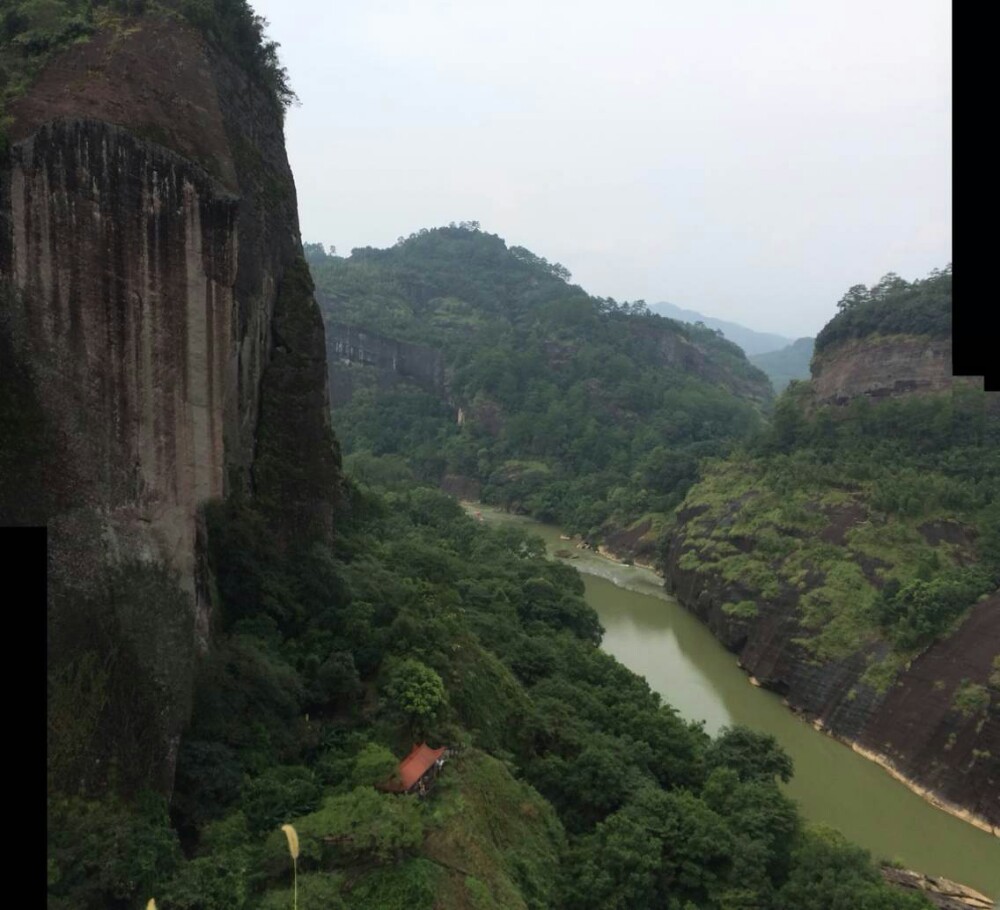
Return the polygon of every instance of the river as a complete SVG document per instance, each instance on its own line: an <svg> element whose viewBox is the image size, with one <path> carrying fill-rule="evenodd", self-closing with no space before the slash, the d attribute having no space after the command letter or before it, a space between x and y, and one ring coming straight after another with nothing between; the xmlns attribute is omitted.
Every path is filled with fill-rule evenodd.
<svg viewBox="0 0 1000 910"><path fill-rule="evenodd" d="M572 548L571 564L583 574L587 602L597 611L605 631L602 647L635 672L645 677L651 687L687 719L702 720L710 734L727 724L740 723L773 734L794 760L795 774L787 789L808 820L833 826L878 857L900 862L908 868L962 882L996 899L1000 896L1000 839L929 804L878 766L795 716L776 695L752 685L730 654L701 622L663 591L662 580L649 569L622 565L560 538L560 529L482 506L466 506L489 523L517 523L543 538L550 552Z"/></svg>

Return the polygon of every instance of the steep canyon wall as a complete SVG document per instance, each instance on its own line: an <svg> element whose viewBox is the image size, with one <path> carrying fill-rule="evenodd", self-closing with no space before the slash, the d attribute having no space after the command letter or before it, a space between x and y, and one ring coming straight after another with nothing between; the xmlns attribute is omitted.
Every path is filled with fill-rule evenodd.
<svg viewBox="0 0 1000 910"><path fill-rule="evenodd" d="M291 546L299 538L331 535L340 461L330 427L323 327L301 255L294 186L285 153L280 105L242 66L178 21L149 15L101 32L55 56L26 95L15 102L0 186L0 346L13 403L0 413L10 426L0 459L0 523L47 524L50 532L50 664L73 664L81 612L111 602L121 576L142 596L146 609L115 609L113 619L163 697L149 748L155 778L167 790L190 690L196 647L207 647L211 625L211 583L204 566L200 509L207 501L237 493L269 502L276 536ZM146 653L141 638L173 641L172 654Z"/></svg>

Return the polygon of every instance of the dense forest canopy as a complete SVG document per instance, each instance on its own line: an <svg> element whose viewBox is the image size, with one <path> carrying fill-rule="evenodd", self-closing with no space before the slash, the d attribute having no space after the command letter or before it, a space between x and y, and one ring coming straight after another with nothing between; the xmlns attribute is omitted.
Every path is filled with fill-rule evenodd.
<svg viewBox="0 0 1000 910"><path fill-rule="evenodd" d="M833 832L807 828L778 784L794 773L791 763L772 738L738 727L711 738L698 725L685 722L638 677L598 648L602 631L573 568L545 559L543 542L515 528L492 530L470 520L454 502L437 491L416 487L405 465L392 457L378 461L381 490L353 481L336 546L279 553L259 510L241 499L211 505L206 516L221 625L213 652L200 666L192 723L182 742L172 803L141 789L127 802L112 796L87 769L86 721L100 716L108 680L101 654L81 653L75 671L52 681L55 707L76 716L54 718L61 729L77 731L76 748L49 752L49 907L58 910L142 906L152 894L161 910L266 910L291 906L288 852L280 826L291 821L299 834L298 903L305 910L347 907L378 910L431 905L500 908L757 908L771 910L850 906L908 910L927 906L922 899L889 890L869 858ZM377 791L414 741L425 741L458 749L426 800Z"/></svg>
<svg viewBox="0 0 1000 910"><path fill-rule="evenodd" d="M937 338L948 338L951 334L952 267L949 263L944 269L932 271L928 278L907 282L894 273L887 274L871 289L861 284L852 286L837 304L838 313L818 334L815 344L815 353L820 353L836 344L874 334L887 335L902 334L925 335Z"/></svg>
<svg viewBox="0 0 1000 910"><path fill-rule="evenodd" d="M445 390L405 385L356 389L350 402L335 409L333 421L346 452L406 456L419 478L437 483L447 473L480 481L483 498L595 536L609 523L621 526L647 515L663 515L675 507L694 478L699 458L726 453L734 440L748 436L760 423L760 407L771 394L765 377L748 363L741 350L712 330L655 316L642 301L627 303L593 297L570 283L567 269L485 232L474 222L415 233L388 249L356 248L348 259L327 255L320 245L309 245L310 262L327 322L347 324L443 352L447 370Z"/></svg>

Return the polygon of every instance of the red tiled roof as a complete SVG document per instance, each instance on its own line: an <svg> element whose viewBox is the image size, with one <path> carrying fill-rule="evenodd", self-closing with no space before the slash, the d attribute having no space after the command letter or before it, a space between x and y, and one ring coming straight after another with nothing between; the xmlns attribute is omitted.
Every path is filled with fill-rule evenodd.
<svg viewBox="0 0 1000 910"><path fill-rule="evenodd" d="M446 750L444 747L437 749L430 748L424 742L414 746L409 755L400 763L398 771L400 782L400 789L406 791L416 784L423 775L427 772Z"/></svg>

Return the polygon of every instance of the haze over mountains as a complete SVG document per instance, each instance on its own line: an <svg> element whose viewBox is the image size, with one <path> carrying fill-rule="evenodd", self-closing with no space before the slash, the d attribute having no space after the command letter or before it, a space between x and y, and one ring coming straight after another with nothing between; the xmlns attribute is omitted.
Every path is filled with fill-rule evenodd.
<svg viewBox="0 0 1000 910"><path fill-rule="evenodd" d="M791 380L808 378L814 340L809 337L794 339L773 333L760 332L737 323L719 319L664 301L651 305L651 311L670 318L691 323L702 322L707 328L720 330L726 338L741 347L752 363L767 374L776 392L782 391Z"/></svg>
<svg viewBox="0 0 1000 910"><path fill-rule="evenodd" d="M810 378L810 365L814 349L815 339L810 337L803 337L789 345L778 350L747 356L752 363L767 374L773 385L776 393L780 393L792 380Z"/></svg>
<svg viewBox="0 0 1000 910"><path fill-rule="evenodd" d="M652 311L666 317L690 323L701 322L709 328L721 330L726 338L740 346L748 356L776 351L793 343L794 338L777 334L757 331L740 324L708 316L696 311L680 307L670 302L663 301L649 305Z"/></svg>

